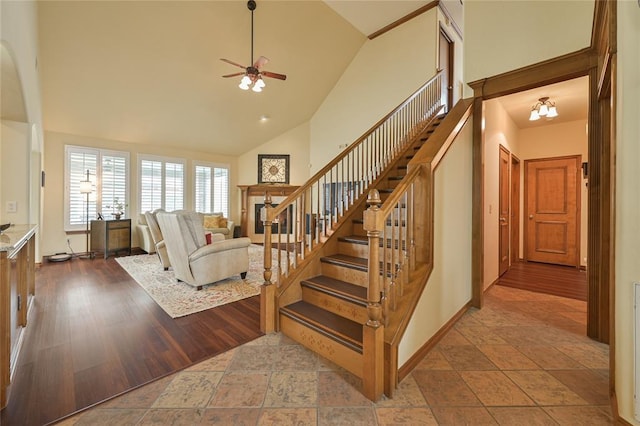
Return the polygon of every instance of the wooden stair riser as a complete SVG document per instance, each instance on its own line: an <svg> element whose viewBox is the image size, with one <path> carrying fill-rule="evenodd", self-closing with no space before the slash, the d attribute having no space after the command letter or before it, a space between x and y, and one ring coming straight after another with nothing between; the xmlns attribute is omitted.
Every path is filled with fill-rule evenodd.
<svg viewBox="0 0 640 426"><path fill-rule="evenodd" d="M302 300L322 308L335 314L359 323L364 324L368 319L366 307L323 292L314 288L312 288L302 285Z"/></svg>
<svg viewBox="0 0 640 426"><path fill-rule="evenodd" d="M339 253L351 256L364 258L368 258L369 254L369 249L368 244L360 244L343 241L339 241ZM390 248L392 247L397 247L398 243L392 244L388 239L386 244L387 250L380 250L381 254L382 252L386 253L385 256L387 262L391 262L392 256ZM397 261L397 249L395 255ZM380 255L380 259L382 259L382 255Z"/></svg>
<svg viewBox="0 0 640 426"><path fill-rule="evenodd" d="M360 378L363 378L363 358L362 354L347 347L327 336L285 315L280 314L280 320L281 332L295 341L335 363Z"/></svg>
<svg viewBox="0 0 640 426"><path fill-rule="evenodd" d="M322 263L322 274L332 278L344 281L356 285L368 288L368 272L333 264L327 263Z"/></svg>

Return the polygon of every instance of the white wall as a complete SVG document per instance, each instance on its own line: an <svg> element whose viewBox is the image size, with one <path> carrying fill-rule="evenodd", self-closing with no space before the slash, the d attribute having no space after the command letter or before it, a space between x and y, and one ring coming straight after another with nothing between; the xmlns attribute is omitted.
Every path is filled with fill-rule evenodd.
<svg viewBox="0 0 640 426"><path fill-rule="evenodd" d="M400 366L407 362L413 355L471 299L472 291L471 277L472 193L472 120L469 120L435 171L434 184L434 269L399 346L398 361Z"/></svg>
<svg viewBox="0 0 640 426"><path fill-rule="evenodd" d="M0 162L2 169L0 208L2 212L0 215L1 223L8 222L22 224L29 223L30 204L29 195L29 181L30 127L27 123L15 122L3 120L1 126ZM10 213L7 208L8 201L16 203L17 209L15 213Z"/></svg>
<svg viewBox="0 0 640 426"><path fill-rule="evenodd" d="M465 10L465 45L464 60L467 65L464 71L466 83L512 70L588 47L590 42L594 4L594 0L574 1L563 0L549 1L534 0L510 1L473 0L464 2ZM547 34L547 38L539 38L540 33ZM467 87L467 96L471 96L471 90Z"/></svg>
<svg viewBox="0 0 640 426"><path fill-rule="evenodd" d="M310 137L311 174L317 172L340 152L339 146L352 143L435 74L437 61L437 12L435 8L373 40L367 40L333 89L326 98L311 120Z"/></svg>
<svg viewBox="0 0 640 426"><path fill-rule="evenodd" d="M519 143L519 157L521 161L521 173L524 177L524 160L542 158L576 155L581 155L583 163L588 160L588 145L587 120L578 120L566 123L554 124L533 128L523 129L518 133ZM581 211L580 222L580 264L586 267L587 247L588 189L586 179L580 179L580 207ZM524 183L521 187L521 197L524 201ZM521 226L525 223L525 219L521 218ZM524 215L524 207L520 207L523 215ZM521 236L525 236L522 229ZM582 171L578 172L582 175Z"/></svg>
<svg viewBox="0 0 640 426"><path fill-rule="evenodd" d="M309 177L309 139L310 125L308 121L299 126L294 128L258 147L239 156L237 161L238 167L238 171L237 180L239 184L245 185L250 185L257 184L258 174L258 154L290 154L290 185L300 185L306 182ZM263 124L268 126L268 122ZM234 190L239 191L236 187Z"/></svg>
<svg viewBox="0 0 640 426"><path fill-rule="evenodd" d="M500 144L519 157L518 129L513 121L504 109L499 100L491 100L484 103L485 118L484 129L484 226L483 230L484 234L484 289L489 286L498 278L499 258L499 172L499 150Z"/></svg>
<svg viewBox="0 0 640 426"><path fill-rule="evenodd" d="M186 159L186 178L185 209L193 208L193 161L200 161L225 164L229 164L231 172L230 181L230 218L238 224L240 219L239 210L235 208L238 204L237 181L237 158L183 150L179 148L167 148L144 144L138 144L51 132L45 132L45 145L46 153L45 160L46 182L44 204L45 208L42 229L43 240L42 245L42 254L47 255L68 251L66 240L70 238L72 247L76 252L81 251L85 246L85 234L71 234L67 235L64 229L64 144L92 147L128 152L130 157L130 178L128 215L132 220L132 246L138 246L136 226L139 211L138 200L138 154L148 154L166 157L174 157Z"/></svg>
<svg viewBox="0 0 640 426"><path fill-rule="evenodd" d="M634 331L640 324L634 324L634 295L633 282L640 282L640 172L638 166L640 159L640 76L640 51L637 44L640 39L640 9L635 1L618 1L617 23L618 27L617 82L616 162L615 237L615 331L615 387L620 416L632 425L640 425L640 414L634 421L634 377L640 377L640 363L636 363L634 375Z"/></svg>
<svg viewBox="0 0 640 426"><path fill-rule="evenodd" d="M7 182L21 188L25 188L26 203L20 204L29 209L25 211L19 210L17 220L38 224L40 216L40 195L37 189L41 167L37 160L41 158L42 148L42 108L39 72L37 67L38 47L37 2L24 0L26 1L0 1L0 38L4 47L10 52L17 72L25 105L28 124L27 131L21 130L20 143L24 144L26 155L21 155L11 162L10 170L0 165L0 172L1 187ZM40 249L41 233L37 232L36 237L36 260L40 259ZM4 217L6 205L0 206L0 217ZM25 170L19 177L14 176L17 169ZM7 194L4 190L0 190L3 194L2 199L6 200ZM3 124L3 139L7 130ZM22 148L13 147L12 150L17 148L22 153ZM15 198L12 193L10 198Z"/></svg>

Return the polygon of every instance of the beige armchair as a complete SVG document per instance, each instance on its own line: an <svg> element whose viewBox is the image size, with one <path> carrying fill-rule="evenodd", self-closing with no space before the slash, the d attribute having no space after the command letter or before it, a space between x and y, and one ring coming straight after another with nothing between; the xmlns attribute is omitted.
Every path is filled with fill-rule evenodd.
<svg viewBox="0 0 640 426"><path fill-rule="evenodd" d="M203 225L202 216L196 212L159 212L156 217L163 235L168 255L174 272L177 279L195 287L199 290L205 285L239 274L244 280L249 267L249 259L248 248L251 243L248 238L228 239L217 238L210 244L206 245L205 232Z"/></svg>
<svg viewBox="0 0 640 426"><path fill-rule="evenodd" d="M164 270L168 270L171 265L170 260L168 256L167 251L162 232L158 224L157 217L158 212L164 212L164 210L159 209L152 212L148 211L144 213L148 227L155 245L156 251L159 257Z"/></svg>

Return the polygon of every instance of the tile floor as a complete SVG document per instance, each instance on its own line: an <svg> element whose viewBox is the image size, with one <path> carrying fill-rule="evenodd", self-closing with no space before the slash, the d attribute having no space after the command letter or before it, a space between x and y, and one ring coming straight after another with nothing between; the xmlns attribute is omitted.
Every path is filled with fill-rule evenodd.
<svg viewBox="0 0 640 426"><path fill-rule="evenodd" d="M361 384L358 379L278 333L265 336L235 349L90 409L60 423L64 425L189 425L206 424L229 425L561 425L613 425L608 396L608 347L585 337L586 302L496 286L488 291L484 309L469 311L414 370L402 381L394 398L371 403L359 391Z"/></svg>

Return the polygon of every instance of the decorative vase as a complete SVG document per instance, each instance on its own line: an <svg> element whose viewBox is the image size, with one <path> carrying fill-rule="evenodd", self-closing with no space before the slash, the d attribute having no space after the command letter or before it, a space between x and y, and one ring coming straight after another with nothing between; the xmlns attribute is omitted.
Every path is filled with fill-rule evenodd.
<svg viewBox="0 0 640 426"><path fill-rule="evenodd" d="M121 219L122 213L114 213L113 215L115 219L115 220L119 220Z"/></svg>

